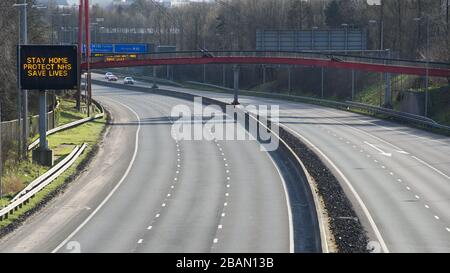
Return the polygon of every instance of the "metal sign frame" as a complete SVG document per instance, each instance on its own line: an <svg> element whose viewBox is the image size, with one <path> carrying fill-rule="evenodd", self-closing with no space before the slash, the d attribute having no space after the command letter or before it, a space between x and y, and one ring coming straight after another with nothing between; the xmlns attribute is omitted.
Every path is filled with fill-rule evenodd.
<svg viewBox="0 0 450 273"><path fill-rule="evenodd" d="M20 81L20 88L30 90L52 90L75 89L78 87L79 59L77 52L77 45L18 45L19 54L18 67L18 74Z"/></svg>

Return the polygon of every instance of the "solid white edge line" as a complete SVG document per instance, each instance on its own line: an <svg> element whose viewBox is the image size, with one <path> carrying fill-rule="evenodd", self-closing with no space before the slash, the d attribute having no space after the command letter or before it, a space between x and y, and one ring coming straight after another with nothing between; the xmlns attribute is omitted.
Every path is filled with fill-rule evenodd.
<svg viewBox="0 0 450 273"><path fill-rule="evenodd" d="M282 182L283 188L285 193L287 206L288 208L289 230L289 237L290 245L289 249L290 253L294 253L295 251L295 247L294 249L295 244L294 239L293 224L292 209L290 204L290 199L287 188L286 183L277 165L274 161L272 157L269 154L268 156L275 167L277 171Z"/></svg>
<svg viewBox="0 0 450 273"><path fill-rule="evenodd" d="M295 250L294 234L293 225L293 221L291 204L290 199L288 192L286 183L277 165L274 161L270 154L266 151L265 153L267 157L271 160L272 164L274 165L281 180L285 195L288 211L289 233L289 252L294 254ZM250 118L251 117L256 121L259 123L268 130L270 130L274 136L275 135L280 141L284 141L282 139L271 130L258 120L253 117L250 113L248 113ZM250 136L249 131L245 130L246 134ZM326 252L328 252L328 245L326 248ZM224 207L225 206L229 205L226 203L224 203Z"/></svg>
<svg viewBox="0 0 450 273"><path fill-rule="evenodd" d="M95 215L106 203L112 196L125 180L129 173L133 165L136 158L139 144L139 134L141 126L141 121L139 115L130 107L118 101L114 100L116 102L120 104L128 109L135 115L138 120L138 127L135 134L135 147L133 155L131 160L123 176L111 191L106 197L99 205L80 225L62 242L50 253L55 253L61 249L68 242L92 219Z"/></svg>
<svg viewBox="0 0 450 273"><path fill-rule="evenodd" d="M403 149L383 139L363 130L335 120L335 119L326 118L326 120L331 120L351 129L359 132L373 138L386 144L390 146L399 152L403 154L410 154ZM447 178L448 179L450 179L450 177L446 175L441 171L436 168L435 168L426 162L415 157L415 156L411 156L414 158L422 164L426 166ZM388 128L383 126L380 126L371 122L366 121L355 118L355 119L360 121L369 123L382 128L387 129L392 131L393 129ZM403 133L400 131L395 131L401 134L408 134L406 135L414 136L407 133ZM328 110L322 109L325 112L332 113L334 113ZM435 141L442 142L438 140L429 139L429 141ZM416 137L419 138L423 138L421 137ZM442 144L446 144L448 143L444 143Z"/></svg>
<svg viewBox="0 0 450 273"><path fill-rule="evenodd" d="M350 190L361 207L373 230L382 248L384 253L389 253L387 246L377 226L365 204L353 186L347 178L337 166L316 146L312 143L305 137L300 134L294 130L282 124L278 123L278 125L293 133L299 137L323 157L336 171L339 174Z"/></svg>
<svg viewBox="0 0 450 273"><path fill-rule="evenodd" d="M434 167L422 160L415 156L410 156L419 162L423 164L436 172L441 175L450 180L450 177L444 173Z"/></svg>
<svg viewBox="0 0 450 273"><path fill-rule="evenodd" d="M295 251L294 233L293 224L292 209L289 195L286 183L277 165L274 161L272 157L266 151L266 155L268 156L275 167L281 179L284 191L288 209L289 229L289 240L290 244L289 249L290 253L294 253ZM318 220L319 224L319 228L321 235L321 244L322 252L327 253L329 252L326 234L323 227L324 226L320 215L317 215ZM267 127L261 122L251 115L249 112L248 115L272 133L276 137L282 142L286 145L286 146L297 159L301 165L304 171L306 171L302 163L291 148L282 140L280 136ZM313 193L313 197L315 204L317 214L321 213L320 207L318 205L314 192L313 188L311 188L311 192ZM305 175L309 175L306 172ZM307 179L309 184L308 177Z"/></svg>

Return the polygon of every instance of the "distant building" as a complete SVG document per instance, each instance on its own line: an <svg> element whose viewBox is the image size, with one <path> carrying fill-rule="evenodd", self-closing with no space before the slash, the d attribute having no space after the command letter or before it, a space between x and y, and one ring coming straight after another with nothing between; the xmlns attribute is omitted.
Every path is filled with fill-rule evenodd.
<svg viewBox="0 0 450 273"><path fill-rule="evenodd" d="M36 4L47 5L49 4L53 6L69 6L69 4L67 0L37 0L36 3Z"/></svg>
<svg viewBox="0 0 450 273"><path fill-rule="evenodd" d="M131 0L113 0L112 5L115 6L129 6L135 1Z"/></svg>
<svg viewBox="0 0 450 273"><path fill-rule="evenodd" d="M191 2L188 0L175 0L171 2L172 6L179 6L188 4Z"/></svg>
<svg viewBox="0 0 450 273"><path fill-rule="evenodd" d="M170 8L172 4L172 1L170 0L161 0L159 1L161 5L167 8Z"/></svg>

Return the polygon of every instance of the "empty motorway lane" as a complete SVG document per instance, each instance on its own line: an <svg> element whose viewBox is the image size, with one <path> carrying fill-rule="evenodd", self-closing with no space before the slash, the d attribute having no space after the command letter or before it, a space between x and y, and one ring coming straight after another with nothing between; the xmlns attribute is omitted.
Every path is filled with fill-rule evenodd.
<svg viewBox="0 0 450 273"><path fill-rule="evenodd" d="M23 226L0 241L0 251L5 252L215 252L290 252L294 250L293 226L289 200L282 175L269 154L261 151L257 141L229 141L213 140L189 141L174 139L171 133L173 121L170 117L171 108L180 103L192 107L193 103L185 100L115 88L94 86L94 95L112 115L112 124L90 169L83 173L63 195L56 198L38 214L29 219ZM303 251L316 251L309 246L296 246Z"/></svg>
<svg viewBox="0 0 450 273"><path fill-rule="evenodd" d="M368 232L370 239L379 242L382 250L392 252L450 252L450 142L449 138L399 124L357 114L309 104L288 102L281 100L241 96L240 101L243 105L276 104L280 106L280 123L314 150L329 167L340 181L354 205ZM164 89L199 95L227 102L232 102L232 94L208 92L168 86L160 86ZM138 83L144 87L150 84Z"/></svg>

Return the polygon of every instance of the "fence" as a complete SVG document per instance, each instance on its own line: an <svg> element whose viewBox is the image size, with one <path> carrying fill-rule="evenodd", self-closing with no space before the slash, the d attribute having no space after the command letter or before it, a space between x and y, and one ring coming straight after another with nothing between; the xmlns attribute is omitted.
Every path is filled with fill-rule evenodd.
<svg viewBox="0 0 450 273"><path fill-rule="evenodd" d="M5 142L10 142L19 139L20 135L19 133L18 120L13 120L9 121L5 121L1 122L1 140ZM30 129L30 135L34 135L38 134L39 130L39 115L35 115L28 119L30 124L29 131ZM53 129L57 126L56 121L57 119L54 111L53 110L47 113L47 126L48 126L47 130ZM58 106L54 108L57 109Z"/></svg>

